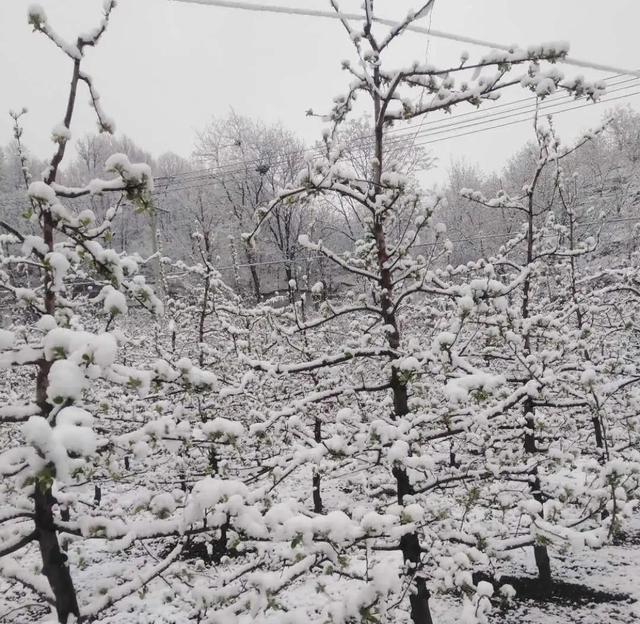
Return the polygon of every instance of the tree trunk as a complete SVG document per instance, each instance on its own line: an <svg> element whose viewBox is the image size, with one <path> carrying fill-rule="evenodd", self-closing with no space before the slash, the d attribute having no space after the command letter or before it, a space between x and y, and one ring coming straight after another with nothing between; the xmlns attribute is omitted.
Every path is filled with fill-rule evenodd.
<svg viewBox="0 0 640 624"><path fill-rule="evenodd" d="M198 347L199 351L198 361L201 368L204 364L204 353L203 348L205 327L205 323L207 315L207 307L209 296L210 284L211 282L209 272L205 279L205 285L202 302L202 306L200 312L198 326L198 337L199 343Z"/></svg>
<svg viewBox="0 0 640 624"><path fill-rule="evenodd" d="M592 417L592 422L594 429L595 439L598 450L598 458L601 464L604 462L604 451L603 453L604 446L603 439L601 422L599 417L597 414Z"/></svg>
<svg viewBox="0 0 640 624"><path fill-rule="evenodd" d="M34 519L43 567L42 572L47 578L53 593L59 622L66 624L71 613L79 619L79 610L75 590L67 563L67 557L60 547L54 521L52 506L56 502L51 491L51 481L46 478L37 478L34 487L34 502L35 514ZM48 377L52 363L43 358L38 364L36 383L36 399L44 417L48 416L52 407L47 401ZM54 315L56 307L56 294L52 287L52 276L47 272L44 279L44 305L47 314ZM54 226L50 211L44 211L42 215L43 229L43 240L50 251L54 250Z"/></svg>
<svg viewBox="0 0 640 624"><path fill-rule="evenodd" d="M535 455L538 451L536 444L535 431L534 407L532 398L527 398L524 403L525 430L524 435L524 450L526 454ZM545 545L534 545L534 556L538 570L538 579L545 584L551 584L551 569L549 555ZM533 191L536 185L532 185L528 195L527 228L527 250L526 254L527 266L532 266L534 255L533 249L534 241L534 210ZM543 505L543 499L540 480L537 466L535 464L530 473L530 493L536 501ZM531 286L531 278L527 275L523 285L522 318L529 318L529 301ZM531 354L531 338L528 332L524 337L526 354Z"/></svg>
<svg viewBox="0 0 640 624"><path fill-rule="evenodd" d="M160 248L158 236L158 225L157 212L155 207L151 207L149 225L150 223L151 242L152 254L154 255L153 264L154 282L155 280L154 289L157 296L164 301L166 294L164 286L164 279L161 260L160 257Z"/></svg>
<svg viewBox="0 0 640 624"><path fill-rule="evenodd" d="M425 578L421 575L420 566L421 548L418 534L414 533L403 535L400 540L400 547L405 565L408 569L408 575L412 576L415 583L415 591L411 591L409 598L410 604L411 617L414 624L433 624L429 606L430 593L427 587ZM405 495L411 494L412 490L406 469L397 467L392 470L397 482L398 503L402 504Z"/></svg>
<svg viewBox="0 0 640 624"><path fill-rule="evenodd" d="M414 578L416 587L415 591L410 593L410 608L412 621L416 624L433 624L429 606L430 593L427 587L425 579L418 570ZM415 569L419 568L421 551L418 537L416 533L405 535L401 538L401 547L405 563Z"/></svg>
<svg viewBox="0 0 640 624"><path fill-rule="evenodd" d="M51 485L37 482L34 489L35 515L35 523L43 565L42 573L47 577L55 598L55 604L58 620L62 624L66 624L70 615L80 617L76 594L67 563L67 556L61 551L54 523L52 505L56 502L51 493Z"/></svg>
<svg viewBox="0 0 640 624"><path fill-rule="evenodd" d="M312 494L314 506L314 512L319 513L323 513L323 507L320 488L321 486L321 476L315 469L312 480ZM321 426L321 420L316 416L314 426L314 439L317 444L322 443Z"/></svg>
<svg viewBox="0 0 640 624"><path fill-rule="evenodd" d="M233 275L235 291L239 293L240 291L240 279L239 275L237 253L236 249L235 242L232 236L230 234L229 239L232 263L233 265Z"/></svg>
<svg viewBox="0 0 640 624"><path fill-rule="evenodd" d="M524 448L526 453L532 455L537 453L535 434L535 426L533 414L534 407L531 399L527 399L524 404L524 414L526 422L524 440ZM545 584L551 584L551 567L547 547L543 545L534 545L534 556L538 571L538 577L541 582ZM537 465L530 471L530 490L534 499L542 505L543 499Z"/></svg>
<svg viewBox="0 0 640 624"><path fill-rule="evenodd" d="M380 275L379 284L381 288L380 305L385 324L393 329L387 335L387 342L391 350L396 351L401 345L400 331L396 317L393 296L393 277L387 263L389 258L384 223L384 214L374 215L372 232L376 243L377 262ZM400 541L400 549L406 566L415 585L415 591L411 591L409 598L413 624L432 624L429 603L430 593L421 572L421 547L418 533L414 532L403 536ZM372 93L375 123L375 156L372 174L374 184L370 193L375 198L381 183L384 161L384 117L381 113L382 103L380 93L382 82L379 67L375 66L373 76L374 84L376 88ZM409 414L407 386L400 378L396 367L392 366L390 384L393 396L393 420ZM405 467L396 466L393 470L396 484L398 503L402 504L405 496L413 492Z"/></svg>
<svg viewBox="0 0 640 624"><path fill-rule="evenodd" d="M427 587L425 578L421 573L421 548L418 532L403 535L400 541L400 549L409 574L415 583L415 591L411 591L409 598L413 624L433 624L429 605L430 593ZM381 275L381 284L383 289L381 299L381 306L385 323L394 329L388 335L388 345L393 350L397 350L400 345L400 334L392 303L393 286L390 271L386 266L387 256L385 235L382 223L378 222L373 226L378 250L378 262ZM397 369L393 366L390 380L394 408L392 416L394 420L409 414L407 386L400 378ZM398 503L402 506L405 496L414 493L405 467L395 466L392 472L395 477Z"/></svg>
<svg viewBox="0 0 640 624"><path fill-rule="evenodd" d="M245 247L245 253L249 267L251 275L255 299L257 304L260 302L262 297L261 292L261 287L259 274L257 268L255 259L255 255L251 249L248 244Z"/></svg>

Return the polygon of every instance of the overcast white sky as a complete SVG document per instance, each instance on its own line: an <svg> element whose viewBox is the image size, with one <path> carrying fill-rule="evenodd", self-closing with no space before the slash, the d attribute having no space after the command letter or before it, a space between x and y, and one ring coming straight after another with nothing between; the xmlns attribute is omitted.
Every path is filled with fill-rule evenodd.
<svg viewBox="0 0 640 624"><path fill-rule="evenodd" d="M109 30L96 50L88 50L85 66L94 77L106 111L115 121L119 130L156 155L170 149L186 156L191 152L195 131L205 125L212 115L223 115L233 107L237 112L269 121L281 121L310 142L319 137L319 122L304 116L308 108L325 111L333 96L343 90L348 78L340 69L340 60L352 55L342 27L335 21L306 17L261 14L162 0L120 0ZM640 67L637 30L640 19L640 0L471 0L437 0L432 17L432 28L504 43L526 44L562 40L571 42L571 56L632 69ZM0 0L0 145L11 139L10 125L6 110L28 106L25 140L34 153L44 157L51 151L50 129L62 119L70 70L69 61L41 35L31 32L25 17L30 2L22 0ZM496 168L531 135L527 125L519 125L434 144L433 151L445 167L452 157L464 156L487 170ZM103 0L40 0L52 23L62 35L70 38L96 24ZM582 128L595 124L606 107L602 105L560 115L556 122L567 141ZM432 62L457 59L464 45L431 38L428 54ZM408 34L398 53L404 62L425 57L427 38L418 34ZM409 7L417 7L418 0L376 0L377 12L387 18L401 18ZM262 0L266 4L327 9L329 0ZM96 127L86 105L71 128L76 138ZM596 79L608 74L563 66L566 75L581 73ZM362 0L341 0L342 9L357 12ZM640 95L627 100L633 107L640 108ZM472 55L483 53L482 49L466 46ZM516 92L508 98L525 95Z"/></svg>

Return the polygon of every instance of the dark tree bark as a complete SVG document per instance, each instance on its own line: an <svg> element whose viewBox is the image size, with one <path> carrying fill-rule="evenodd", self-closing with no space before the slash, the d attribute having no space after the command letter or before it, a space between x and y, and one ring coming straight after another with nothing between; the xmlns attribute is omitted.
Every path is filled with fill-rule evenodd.
<svg viewBox="0 0 640 624"><path fill-rule="evenodd" d="M315 470L312 480L312 493L314 508L314 512L319 513L323 513L323 506L321 494L321 475ZM317 444L322 443L322 433L321 420L316 417L314 424L314 439Z"/></svg>
<svg viewBox="0 0 640 624"><path fill-rule="evenodd" d="M58 619L61 624L66 624L70 615L80 618L80 614L75 590L67 563L67 555L61 550L54 522L52 507L55 501L51 493L51 487L49 483L39 482L34 487L35 519L36 533L39 544L43 567L41 572L47 577L55 598L55 605Z"/></svg>
<svg viewBox="0 0 640 624"><path fill-rule="evenodd" d="M261 285L260 278L256 264L256 258L254 252L247 245L245 248L245 253L251 276L255 299L257 303L261 301L262 297Z"/></svg>

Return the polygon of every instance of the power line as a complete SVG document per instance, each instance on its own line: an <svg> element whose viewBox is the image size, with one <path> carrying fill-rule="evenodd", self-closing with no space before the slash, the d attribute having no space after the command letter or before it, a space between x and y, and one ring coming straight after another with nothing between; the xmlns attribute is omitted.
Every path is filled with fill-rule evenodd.
<svg viewBox="0 0 640 624"><path fill-rule="evenodd" d="M564 95L556 98L546 98L539 107L536 98L527 98L493 106L489 109L481 109L452 116L445 120L424 121L417 132L410 128L404 128L396 130L391 129L386 133L392 137L386 145L395 145L411 137L413 141L420 135L441 134L435 130L459 129L484 123L494 116L493 122L515 116L517 111L530 112L537 110L546 110L577 100L569 96ZM207 179L212 175L222 173L228 174L239 173L246 173L245 167L261 163L264 159L253 159L232 161L214 167L210 167L183 173L172 177L162 176L153 179L158 182L165 181L168 185L177 179L183 182ZM614 93L638 86L638 80L634 78L628 78L610 85L618 88L610 89L607 93ZM284 155L292 156L298 153L321 154L321 149L315 147L291 152L285 152ZM355 140L349 145L366 147L371 141L373 134ZM494 113L494 108L512 107L504 111ZM287 160L275 160L271 165L285 164ZM471 120L461 119L461 117L477 116ZM521 102L528 102L521 106L512 106Z"/></svg>
<svg viewBox="0 0 640 624"><path fill-rule="evenodd" d="M276 13L289 15L314 17L318 18L364 20L365 16L361 14L328 11L277 6L262 4L257 4L227 0L173 0L179 2L206 5L247 11ZM489 48L511 51L513 47L493 42L418 26L410 23L406 30L454 41ZM565 64L602 71L611 72L632 76L640 77L638 72L619 68L614 66L577 59L568 56L559 60ZM374 17L372 21L385 25L393 27L400 25L397 21L382 18Z"/></svg>
<svg viewBox="0 0 640 624"><path fill-rule="evenodd" d="M571 101L577 101L573 98L567 98L567 100L558 101L547 105L545 100L539 107L534 102L513 108L500 113L493 113L481 117L481 121L476 121L473 119L470 121L465 120L451 124L446 124L437 125L432 129L428 129L423 133L428 135L435 134L439 134L438 130L446 130L450 128L458 129L478 125L488 120L495 121L509 118L526 113L532 113L538 110L542 111L554 108L560 106ZM636 87L640 86L640 82L636 79L629 79L629 81L635 83L630 85L613 89L607 91L607 94L614 93ZM495 116L497 119L490 119Z"/></svg>
<svg viewBox="0 0 640 624"><path fill-rule="evenodd" d="M531 102L532 98L524 98L512 102L496 105L487 110L477 110L452 116L456 120L462 117L467 117L482 112L471 120L465 119L458 121L443 123L441 119L424 123L433 127L413 134L412 141L417 147L466 136L476 133L496 129L530 121L530 118L517 119L507 123L478 128L470 131L454 134L450 134L461 129L478 126L482 126L489 123L534 112L536 108L535 101ZM229 169L225 168L241 162L246 165L256 161L247 160L230 163L220 167L203 169L207 174L190 177L186 177L197 172L190 172L176 176L185 185L171 188L168 181L166 189L153 191L155 196L162 195L171 192L177 192L185 190L195 190L212 186L225 177L237 173L248 173L243 168ZM576 101L569 97L563 96L552 100L547 98L537 110L544 111L560 106L568 100ZM624 91L636 86L636 79L627 79L611 84L617 88L609 90L609 93ZM605 103L637 95L637 91L616 97L603 99L595 103ZM565 112L593 105L590 103L559 109L554 114ZM491 112L497 107L512 107L500 113ZM393 145L401 140L395 135L387 144ZM417 136L425 137L429 140L415 143ZM513 107L513 103L530 102L522 106ZM432 139L431 137L440 134L447 134L443 138ZM208 180L200 184L187 184L200 180ZM316 147L305 151L314 151L320 153ZM611 80L619 76L613 76L605 80ZM619 86L628 83L633 83L626 86ZM296 152L289 152L290 156ZM154 178L158 180L167 178Z"/></svg>
<svg viewBox="0 0 640 624"><path fill-rule="evenodd" d="M419 136L427 137L427 141L418 141L414 146L423 146L500 128L532 121L529 116L504 123L479 128L454 134L448 133L472 126L476 126L527 113L527 112L514 114L506 115L490 120L464 124L455 124L450 128L423 132ZM216 177L217 173L213 170L210 174L184 180L185 183L206 179L210 181L197 184L186 184L182 186L172 188L168 186L163 190L159 190L154 193L158 195L187 190L194 190L210 187L218 183L222 179L235 173L243 172L242 169L227 171L222 171L220 176ZM594 103L587 103L552 111L555 115L599 104L607 103L638 95L640 90L609 98L603 98ZM543 111L560 105L559 104L539 108ZM448 136L433 139L429 138L439 134L447 134ZM632 87L625 87L611 92L625 90Z"/></svg>
<svg viewBox="0 0 640 624"><path fill-rule="evenodd" d="M529 117L524 119L516 120L506 123L457 134L437 139L417 143L417 145L421 146L466 136L477 133L523 123L532 121ZM590 106L595 104L606 103L634 96L640 94L640 91L636 91L631 93L626 94L593 103L589 103L566 108L552 113L555 115Z"/></svg>
<svg viewBox="0 0 640 624"><path fill-rule="evenodd" d="M446 124L415 133L411 140L413 145L416 138L420 136L425 137L451 132L457 130L480 125L534 112L536 107L519 113L498 115L488 115L481 120L472 123L466 122L457 122L453 124ZM206 187L216 182L210 178L223 179L237 173L242 173L246 175L260 175L248 172L243 168L229 169L217 168L206 169L208 173L183 179L179 179L178 182L195 182L199 180L212 180ZM552 112L555 114L582 107L591 106L591 102L582 106L570 107ZM541 106L538 110L543 111L560 106L560 102L546 106ZM611 90L610 93L616 93L639 85L635 84L629 86ZM394 138L387 142L387 146L394 145L400 142L398 139ZM619 97L600 100L603 103L620 99ZM170 191L181 190L188 187L181 187L177 189L169 189L169 182L166 189ZM524 119L513 122L520 123L531 120L529 116ZM632 97L636 92L627 94L622 97ZM415 145L424 145L429 143L422 142ZM278 165L279 161L274 161L272 165ZM501 127L507 124L485 128ZM465 135L451 135L452 138ZM158 189L157 194L165 192ZM247 166L253 161L246 161ZM317 151L319 157L321 152Z"/></svg>

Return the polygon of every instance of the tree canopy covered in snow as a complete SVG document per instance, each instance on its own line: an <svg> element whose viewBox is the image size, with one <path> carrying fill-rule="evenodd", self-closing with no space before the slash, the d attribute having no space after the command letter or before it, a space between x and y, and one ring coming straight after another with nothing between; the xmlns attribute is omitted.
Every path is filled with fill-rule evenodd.
<svg viewBox="0 0 640 624"><path fill-rule="evenodd" d="M348 84L321 115L326 128L314 149L306 148L291 132L231 114L198 134L194 163L169 152L156 161L130 141L112 136L116 125L102 108L95 80L84 69L85 54L106 35L117 2L108 0L96 29L67 42L37 5L28 9L28 23L68 60L72 74L65 111L52 111L52 155L45 163L31 161L22 137L27 111L15 112L11 167L0 160L5 197L25 196L0 216L0 591L0 613L9 622L189 622L221 624L485 623L518 597L515 588L499 579L530 554L540 586L552 588L559 558L572 558L621 540L632 524L640 484L638 314L640 256L636 247L607 237L609 224L625 220L635 205L639 119L624 109L569 143L562 142L552 118L536 112L530 141L496 180L458 162L446 189L423 189L418 175L434 158L411 139L396 137L397 129L437 111L474 110L516 87L534 95L536 104L557 93L597 102L606 84L561 72L568 45L555 43L455 59L446 67L418 61L395 65L394 42L433 7L431 0L393 26L377 24L372 0L365 0L363 21L349 19L330 1L352 46L353 58L341 62ZM80 138L74 161L68 157L74 111L87 96L101 134Z"/></svg>

